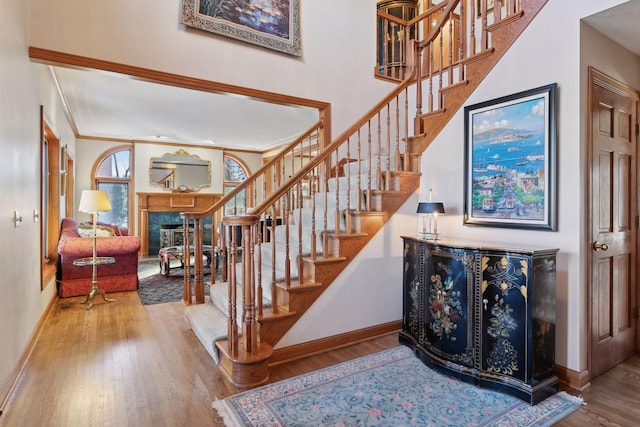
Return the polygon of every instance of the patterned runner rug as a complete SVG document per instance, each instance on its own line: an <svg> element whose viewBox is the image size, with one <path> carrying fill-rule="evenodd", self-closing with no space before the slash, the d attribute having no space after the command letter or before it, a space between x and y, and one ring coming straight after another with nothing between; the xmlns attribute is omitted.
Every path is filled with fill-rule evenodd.
<svg viewBox="0 0 640 427"><path fill-rule="evenodd" d="M583 400L561 392L534 406L508 395L476 387L440 374L426 367L407 347L401 346L395 348L244 392L212 403L228 426L465 426L549 426L577 409Z"/></svg>

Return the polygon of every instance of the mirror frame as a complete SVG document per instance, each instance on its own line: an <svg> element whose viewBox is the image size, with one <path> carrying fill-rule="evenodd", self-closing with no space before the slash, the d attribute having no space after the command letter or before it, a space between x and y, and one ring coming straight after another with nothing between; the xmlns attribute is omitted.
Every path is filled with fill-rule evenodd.
<svg viewBox="0 0 640 427"><path fill-rule="evenodd" d="M173 153L165 153L160 156L150 158L149 165L149 180L150 184L173 192L196 192L203 188L211 186L211 181L212 177L211 170L211 161L205 160L198 156L190 154L183 149L180 149ZM193 187L189 187L183 184L176 182L172 187L168 188L160 183L158 182L154 182L152 178L152 169L160 169L154 166L154 161L165 163L171 163L170 161L166 162L162 160L169 156L174 157L183 157L198 160L207 165L208 173L208 182L204 184Z"/></svg>

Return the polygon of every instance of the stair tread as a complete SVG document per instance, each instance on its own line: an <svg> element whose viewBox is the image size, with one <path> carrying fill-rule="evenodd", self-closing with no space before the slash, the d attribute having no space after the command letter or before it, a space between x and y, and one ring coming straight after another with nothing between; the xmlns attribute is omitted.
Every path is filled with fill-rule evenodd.
<svg viewBox="0 0 640 427"><path fill-rule="evenodd" d="M293 312L289 311L282 307L279 307L279 311L277 313L273 313L272 310L264 310L262 315L257 317L257 321L263 323L273 322L282 319L287 319L296 316L298 313L294 311Z"/></svg>
<svg viewBox="0 0 640 427"><path fill-rule="evenodd" d="M316 257L315 259L310 257L304 257L304 261L312 262L316 264L321 264L338 263L346 260L346 257L334 256L329 256L327 257Z"/></svg>
<svg viewBox="0 0 640 427"><path fill-rule="evenodd" d="M465 65L469 65L469 64L489 57L494 53L495 49L493 48L489 48L472 55L462 60Z"/></svg>
<svg viewBox="0 0 640 427"><path fill-rule="evenodd" d="M369 234L367 233L338 233L332 232L334 233L327 233L331 238L335 238L349 240L355 240L365 238L369 236Z"/></svg>
<svg viewBox="0 0 640 427"><path fill-rule="evenodd" d="M276 286L281 289L285 290L290 293L297 293L315 290L324 286L320 283L314 283L316 282L310 283L295 284L292 282L288 287L285 282L276 283Z"/></svg>
<svg viewBox="0 0 640 427"><path fill-rule="evenodd" d="M384 212L376 211L351 211L350 210L349 215L353 216L372 217L379 217L384 216L388 213ZM353 234L368 234L366 233L350 233Z"/></svg>

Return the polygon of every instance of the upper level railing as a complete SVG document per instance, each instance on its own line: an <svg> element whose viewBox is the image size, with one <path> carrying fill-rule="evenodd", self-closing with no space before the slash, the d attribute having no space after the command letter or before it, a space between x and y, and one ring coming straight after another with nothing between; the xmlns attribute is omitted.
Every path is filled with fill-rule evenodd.
<svg viewBox="0 0 640 427"><path fill-rule="evenodd" d="M378 24L388 35L382 39L386 44L377 47L384 52L392 51L396 57L409 58L412 52L398 54L393 51L407 47L414 36L419 48L412 53L418 56L412 61L417 65L416 98L416 116L443 111L443 94L459 85L467 84L465 65L492 52L491 43L491 31L522 17L521 0L445 0L435 4L429 2L429 7L413 19L405 21L383 12L377 12ZM386 79L399 81L403 76L405 65L396 61L388 55L377 55L383 62L376 65L376 76ZM416 133L420 133L422 129L416 129Z"/></svg>

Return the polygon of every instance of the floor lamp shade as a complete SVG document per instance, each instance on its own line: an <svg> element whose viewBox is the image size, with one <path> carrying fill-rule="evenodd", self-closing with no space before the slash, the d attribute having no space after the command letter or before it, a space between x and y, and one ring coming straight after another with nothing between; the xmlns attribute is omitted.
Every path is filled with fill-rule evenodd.
<svg viewBox="0 0 640 427"><path fill-rule="evenodd" d="M111 205L109 200L108 193L104 190L83 190L80 201L78 209L84 212L92 213L100 211L106 211L111 210Z"/></svg>
<svg viewBox="0 0 640 427"><path fill-rule="evenodd" d="M106 211L111 210L111 205L109 200L108 193L104 190L83 190L78 209L80 211L87 212L92 214L93 231L92 240L92 258L82 258L74 260L74 265L85 266L92 266L92 277L91 288L84 303L89 303L86 309L91 309L93 305L93 301L96 294L101 295L105 301L110 302L116 301L106 297L105 291L98 288L97 273L97 265L110 264L115 262L115 257L97 257L97 215L99 211Z"/></svg>

